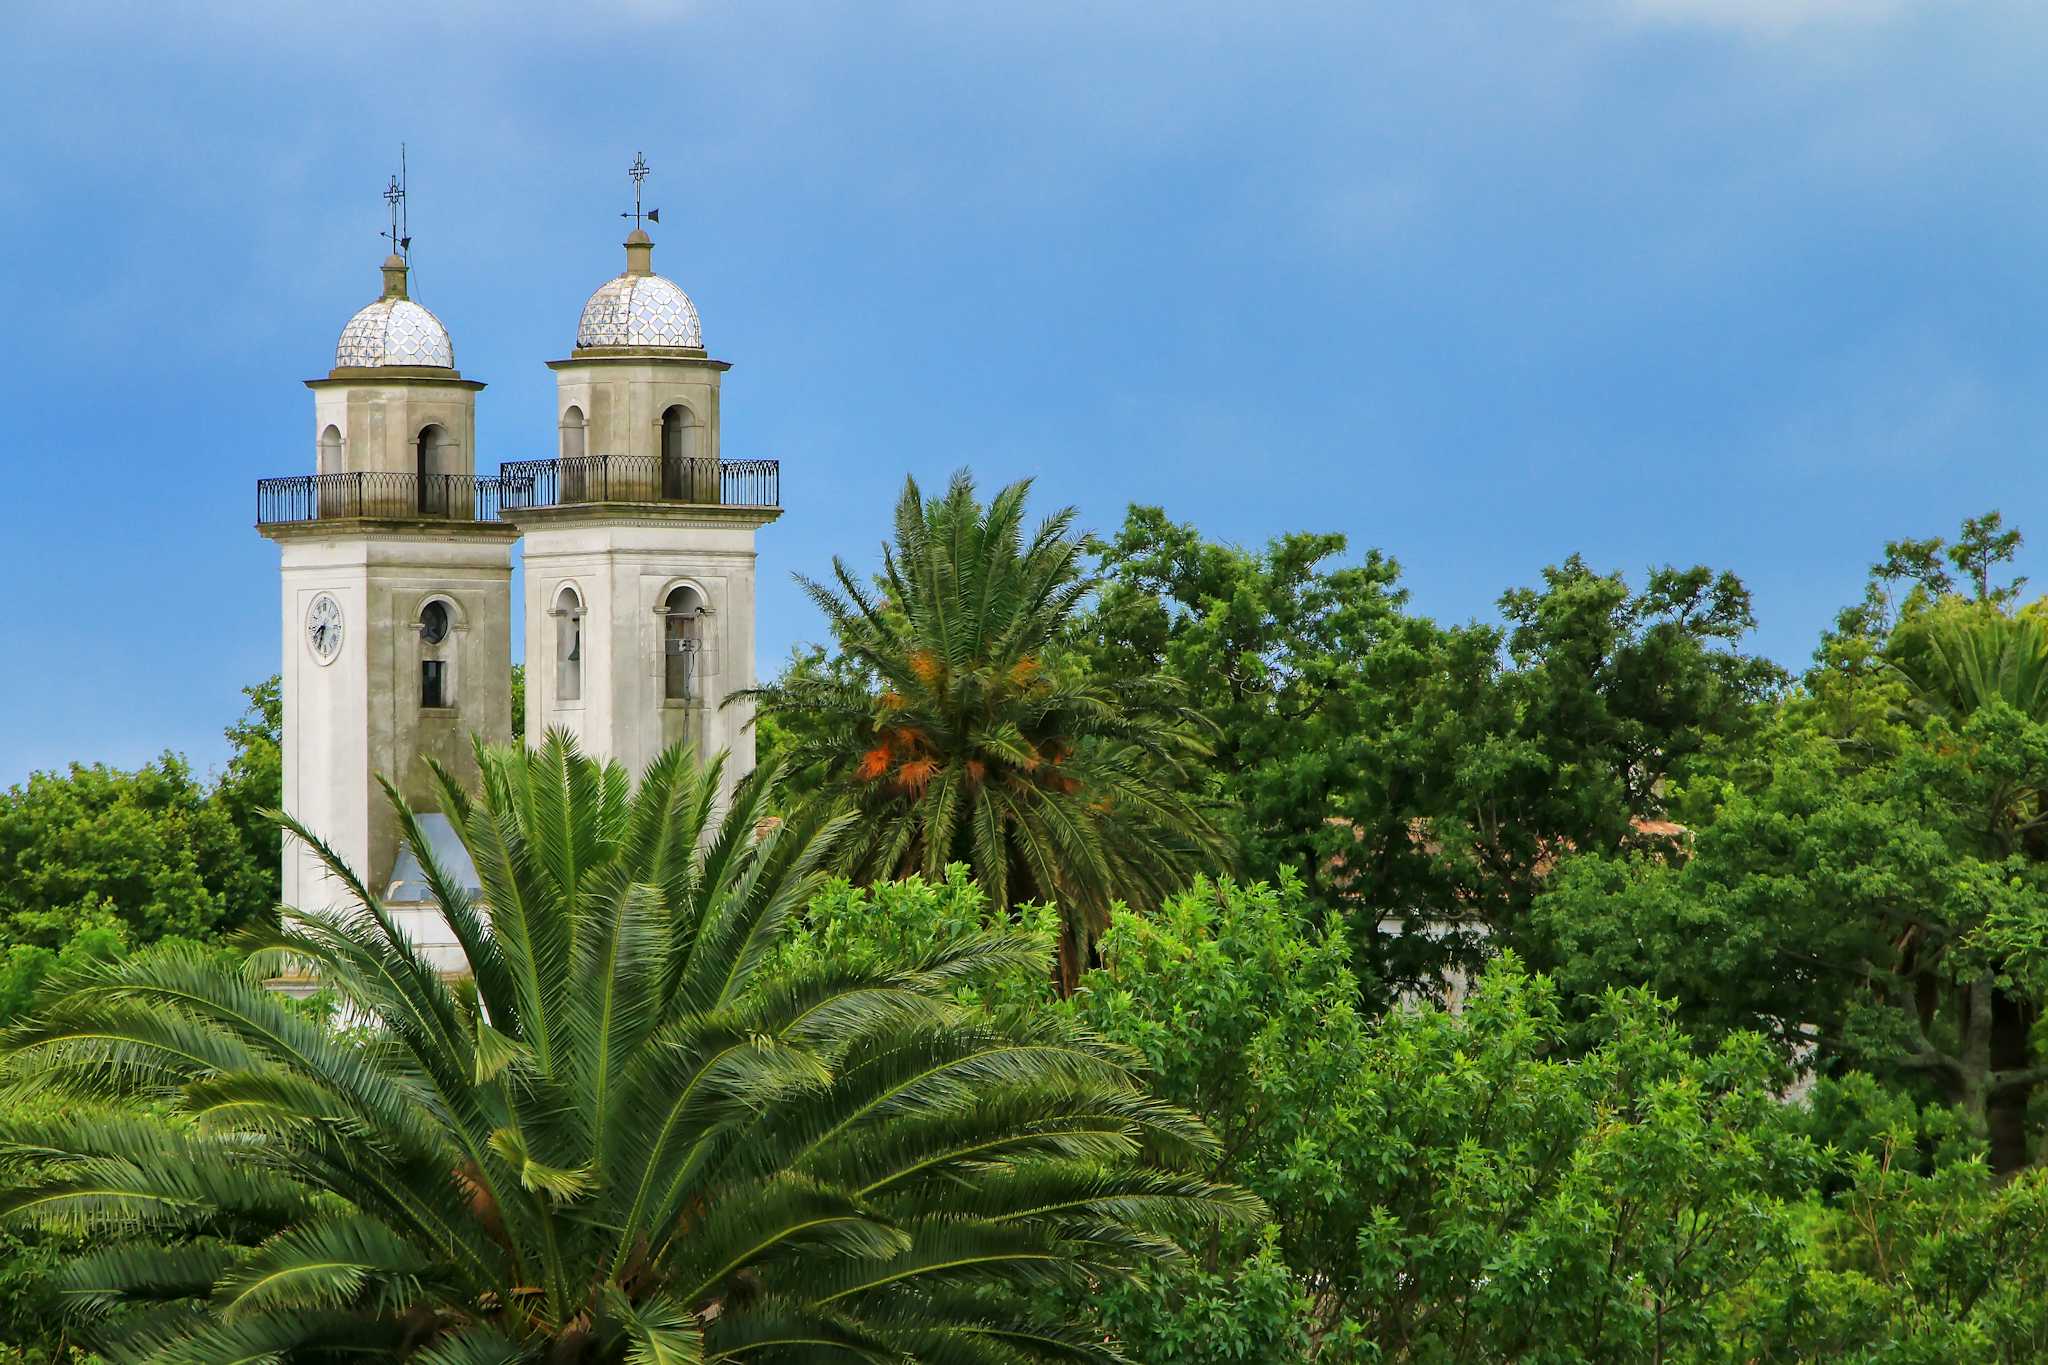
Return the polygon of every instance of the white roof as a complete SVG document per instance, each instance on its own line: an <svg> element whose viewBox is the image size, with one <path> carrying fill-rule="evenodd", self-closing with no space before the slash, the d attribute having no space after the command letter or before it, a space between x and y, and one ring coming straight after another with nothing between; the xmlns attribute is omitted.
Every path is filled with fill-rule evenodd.
<svg viewBox="0 0 2048 1365"><path fill-rule="evenodd" d="M431 311L408 299L386 297L369 304L352 317L341 334L336 351L335 367L424 366L454 368L452 342L446 328Z"/></svg>
<svg viewBox="0 0 2048 1365"><path fill-rule="evenodd" d="M692 301L682 289L663 275L628 273L606 282L593 293L583 310L577 332L576 347L703 348L700 318Z"/></svg>

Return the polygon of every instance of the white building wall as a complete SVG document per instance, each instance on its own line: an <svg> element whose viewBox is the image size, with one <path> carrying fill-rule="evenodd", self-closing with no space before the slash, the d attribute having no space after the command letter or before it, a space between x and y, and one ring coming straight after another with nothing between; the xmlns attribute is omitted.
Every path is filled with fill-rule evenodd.
<svg viewBox="0 0 2048 1365"><path fill-rule="evenodd" d="M510 736L510 528L499 525L344 533L315 523L271 529L282 550L284 808L325 840L380 894L398 851L397 824L377 777L388 776L418 809L434 809L431 775L420 756L429 754L462 776L473 777L472 732L501 743ZM450 707L423 711L419 691L419 607L437 595L455 606ZM324 908L347 899L310 852L293 840L284 855L284 902L302 908ZM322 591L331 594L343 609L342 647L330 663L319 662L306 631L306 611Z"/></svg>
<svg viewBox="0 0 2048 1365"><path fill-rule="evenodd" d="M728 751L727 786L754 766L754 743L750 710L722 706L726 696L755 685L755 531L762 514L720 515L733 509L700 508L668 515L613 507L557 510L523 518L527 670L527 735L536 743L549 727L567 729L593 755L618 760L637 777L660 751L678 739L692 742L701 757ZM703 630L714 671L703 678L701 701L685 705L665 699L663 606L670 591L683 583L697 588L711 612ZM557 621L551 613L564 585L574 585L584 603L580 698L560 696Z"/></svg>

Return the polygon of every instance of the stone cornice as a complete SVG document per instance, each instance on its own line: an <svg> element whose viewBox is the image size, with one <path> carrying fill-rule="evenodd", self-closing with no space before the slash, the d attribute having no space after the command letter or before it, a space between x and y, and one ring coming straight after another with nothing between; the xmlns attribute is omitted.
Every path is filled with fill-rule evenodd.
<svg viewBox="0 0 2048 1365"><path fill-rule="evenodd" d="M455 521L360 517L356 518L321 518L304 521L260 524L256 528L264 537L277 541L359 540L368 538L409 540L426 542L495 541L510 544L518 540L521 529L504 521Z"/></svg>
<svg viewBox="0 0 2048 1365"><path fill-rule="evenodd" d="M465 379L454 371L428 367L398 366L378 367L338 367L325 377L303 380L305 386L312 389L388 386L429 386L465 389L472 392L484 390L485 382Z"/></svg>
<svg viewBox="0 0 2048 1365"><path fill-rule="evenodd" d="M545 362L551 370L557 370L588 365L643 365L654 363L713 369L723 372L732 368L732 363L711 358L701 349L679 348L593 347L575 349L569 358Z"/></svg>
<svg viewBox="0 0 2048 1365"><path fill-rule="evenodd" d="M502 517L525 528L598 525L704 529L759 528L781 517L780 507L616 502L501 510Z"/></svg>

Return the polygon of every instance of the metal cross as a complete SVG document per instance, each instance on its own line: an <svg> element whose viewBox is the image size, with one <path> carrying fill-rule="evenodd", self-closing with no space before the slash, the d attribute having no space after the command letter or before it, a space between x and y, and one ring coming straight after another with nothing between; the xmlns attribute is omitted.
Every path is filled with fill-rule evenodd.
<svg viewBox="0 0 2048 1365"><path fill-rule="evenodd" d="M635 208L630 212L621 214L621 218L631 218L634 222L636 230L642 226L642 219L659 224L659 209L642 211L641 202L641 192L642 182L651 172L644 160L644 154L636 153L636 161L627 173L634 184Z"/></svg>
<svg viewBox="0 0 2048 1365"><path fill-rule="evenodd" d="M390 212L391 224L389 231L383 234L390 240L394 253L409 256L409 225L402 216L405 212L407 196L402 177L394 174L382 196L387 203Z"/></svg>

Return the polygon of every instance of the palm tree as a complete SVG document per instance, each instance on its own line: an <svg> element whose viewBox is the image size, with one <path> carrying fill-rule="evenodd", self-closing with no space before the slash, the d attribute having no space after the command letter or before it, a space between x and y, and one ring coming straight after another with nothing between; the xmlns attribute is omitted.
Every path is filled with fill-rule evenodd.
<svg viewBox="0 0 2048 1365"><path fill-rule="evenodd" d="M1934 914L1908 921L1896 934L1897 975L1918 979L1928 1000L1940 975L1953 974L1963 988L1951 1027L1956 1035L1952 1093L1971 1122L1984 1125L1994 1169L2011 1172L2029 1160L2028 1113L2040 1050L2034 1041L2040 1009L2037 999L2014 986L1968 939ZM1950 744L1968 745L1972 718L1982 713L2017 720L2035 729L2048 721L2048 626L2033 608L2010 616L1997 600L1947 597L1910 614L1894 631L1886 649L1886 661L1907 687L1905 714L1951 727ZM1986 770L1986 795L1995 795L1993 808L1975 831L1992 866L2019 858L2037 865L2048 860L2048 790L2032 766L1995 763Z"/></svg>
<svg viewBox="0 0 2048 1365"><path fill-rule="evenodd" d="M1887 660L1909 687L1914 709L1959 723L1985 704L2000 700L2035 721L2048 719L2048 624L2032 613L2009 615L1995 605L1951 599L1932 605L1899 625L1887 647Z"/></svg>
<svg viewBox="0 0 2048 1365"><path fill-rule="evenodd" d="M467 959L467 975L444 980L333 853L296 824L355 902L339 912L289 912L239 974L191 951L166 946L68 979L44 1012L4 1040L17 1080L78 1097L155 1099L171 1122L78 1117L5 1129L5 1149L35 1172L0 1195L0 1211L89 1235L94 1247L62 1272L87 1336L115 1361L244 1362L400 1359L435 1365L535 1362L1005 1362L1119 1360L1076 1307L1092 1285L1176 1252L1178 1235L1253 1205L1191 1173L1212 1142L1194 1120L1146 1096L1120 1053L1083 1031L1041 1018L1027 1034L954 1002L953 981L1019 959L1014 936L988 935L878 973L776 970L776 949L818 883L838 825L799 820L756 837L774 775L758 774L715 819L717 780L678 748L656 760L638 788L553 734L537 752L479 747L479 795L438 774L440 801L478 870L480 899L453 883L395 792L402 822ZM331 1027L261 985L286 960L315 968L347 1027Z"/></svg>
<svg viewBox="0 0 2048 1365"><path fill-rule="evenodd" d="M895 544L885 547L879 597L835 558L836 588L800 580L827 617L842 652L840 668L795 670L782 681L749 694L787 737L789 760L859 815L838 863L858 881L941 874L950 862L968 863L998 914L1025 901L1055 901L1065 926L1059 957L1061 987L1070 991L1114 900L1150 905L1223 859L1223 838L1189 790L1192 767L1209 752L1165 679L1112 686L1052 658L1060 632L1094 583L1082 573L1072 508L1058 511L1025 537L1026 481L1008 486L983 509L969 474L956 473L943 499L927 504L909 479L896 509Z"/></svg>

